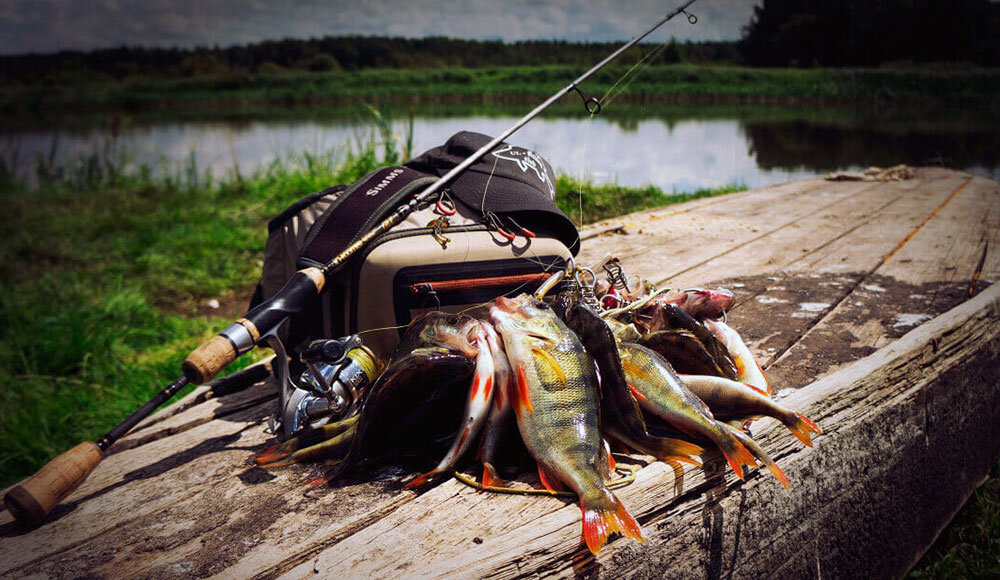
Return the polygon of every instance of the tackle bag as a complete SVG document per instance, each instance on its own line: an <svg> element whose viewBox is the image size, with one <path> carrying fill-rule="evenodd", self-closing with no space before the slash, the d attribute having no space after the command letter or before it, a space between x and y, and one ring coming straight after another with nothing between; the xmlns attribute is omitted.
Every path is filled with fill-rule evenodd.
<svg viewBox="0 0 1000 580"><path fill-rule="evenodd" d="M563 268L580 247L576 226L554 205L555 176L549 164L533 151L501 143L400 223L362 248L327 283L327 289L312 306L283 325L281 336L289 350L296 351L308 341L319 338L333 338L361 332L363 342L380 357L387 357L408 323L427 310L464 311L484 316L494 298L534 291L550 274ZM382 167L349 186L340 185L307 195L269 222L262 276L250 307L275 294L298 269L325 264L404 203L492 139L485 135L461 131L442 144L398 167Z"/></svg>

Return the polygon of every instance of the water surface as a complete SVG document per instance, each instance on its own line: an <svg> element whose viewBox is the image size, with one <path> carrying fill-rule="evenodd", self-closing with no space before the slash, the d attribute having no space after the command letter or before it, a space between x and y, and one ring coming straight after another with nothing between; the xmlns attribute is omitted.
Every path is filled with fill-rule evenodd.
<svg viewBox="0 0 1000 580"><path fill-rule="evenodd" d="M595 118L556 113L535 120L510 139L513 143L537 150L559 171L580 178L632 186L655 185L667 191L688 191L731 184L759 187L838 171L899 164L949 166L1000 179L1000 119L989 111L922 110L863 111L826 108L752 107L686 107L664 109L624 107ZM193 158L199 168L220 176L237 165L244 174L277 158L301 151L319 152L365 141L374 137L373 122L361 114L322 118L306 110L290 118L162 121L127 119L119 128L113 145L126 153L133 163L168 169ZM69 130L45 127L4 132L0 138L0 150L19 175L30 176L39 157L63 165L108 145L112 133L105 119ZM486 115L458 110L444 116L439 111L423 116L418 108L414 113L412 136L414 154L440 144L457 131L469 130L496 136L516 120L516 115ZM402 139L408 131L408 122L396 121L393 129Z"/></svg>

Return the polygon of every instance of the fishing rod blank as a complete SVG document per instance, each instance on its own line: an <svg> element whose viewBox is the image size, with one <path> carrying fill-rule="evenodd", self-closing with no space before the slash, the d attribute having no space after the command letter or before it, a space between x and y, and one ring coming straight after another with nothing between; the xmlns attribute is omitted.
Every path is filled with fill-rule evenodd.
<svg viewBox="0 0 1000 580"><path fill-rule="evenodd" d="M619 48L521 118L510 127L439 178L320 268L312 267L297 271L277 294L249 311L225 330L191 352L182 365L183 374L96 442L85 442L54 458L29 479L11 489L4 497L4 504L19 523L31 527L38 526L58 503L81 484L103 458L103 452L137 424L188 384L202 384L209 381L236 358L254 348L263 338L276 332L279 326L291 316L304 310L316 296L322 293L328 277L336 273L349 259L374 238L384 233L402 221L433 194L558 100L572 91L583 97L588 112L594 114L600 111L600 102L592 98L586 99L578 86L595 73L664 24L680 14L685 14L693 24L697 19L685 10L697 0L687 0L641 34Z"/></svg>

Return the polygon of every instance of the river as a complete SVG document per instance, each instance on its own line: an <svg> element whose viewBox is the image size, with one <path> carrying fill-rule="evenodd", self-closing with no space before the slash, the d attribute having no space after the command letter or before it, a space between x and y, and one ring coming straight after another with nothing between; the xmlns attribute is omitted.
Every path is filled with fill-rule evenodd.
<svg viewBox="0 0 1000 580"><path fill-rule="evenodd" d="M732 184L759 187L838 171L899 164L944 165L1000 179L1000 120L995 113L980 111L897 109L886 111L824 108L687 106L662 109L624 108L593 118L562 113L536 119L509 140L540 152L558 171L597 182L614 182L629 186L656 185L664 190L681 192ZM115 145L136 165L145 164L164 170L195 158L199 170L221 175L236 165L245 173L277 158L304 151L320 152L373 138L375 126L359 107L357 114L328 117L304 111L282 118L154 120L126 119L117 132ZM0 153L17 174L30 180L39 158L66 165L106 145L111 134L107 117L68 128L39 127L0 132ZM423 115L418 108L413 114L412 139L414 154L439 144L460 129L496 135L515 121L517 114L484 116L475 112ZM401 137L409 131L409 123L397 116L392 128Z"/></svg>

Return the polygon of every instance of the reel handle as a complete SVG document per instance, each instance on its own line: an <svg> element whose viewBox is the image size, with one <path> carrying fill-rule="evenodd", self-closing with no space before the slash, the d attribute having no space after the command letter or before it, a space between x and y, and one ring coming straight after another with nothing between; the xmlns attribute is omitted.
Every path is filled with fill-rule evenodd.
<svg viewBox="0 0 1000 580"><path fill-rule="evenodd" d="M5 495L3 502L7 509L21 525L33 528L41 524L54 507L84 481L103 458L103 453L95 442L87 441L61 454L50 461L29 479L14 487Z"/></svg>

